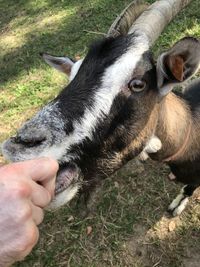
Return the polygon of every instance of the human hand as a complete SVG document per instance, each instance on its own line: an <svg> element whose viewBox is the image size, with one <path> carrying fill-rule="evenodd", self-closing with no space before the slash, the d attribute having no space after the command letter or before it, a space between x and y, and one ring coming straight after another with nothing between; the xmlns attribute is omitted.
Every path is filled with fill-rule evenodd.
<svg viewBox="0 0 200 267"><path fill-rule="evenodd" d="M58 167L57 161L47 158L42 158L33 160L5 165L0 168L0 267L4 267L9 266L16 261L24 259L31 251L34 246L37 242L39 237L38 225L42 222L44 216L43 212L43 208L49 204L54 193L55 185L55 178Z"/></svg>

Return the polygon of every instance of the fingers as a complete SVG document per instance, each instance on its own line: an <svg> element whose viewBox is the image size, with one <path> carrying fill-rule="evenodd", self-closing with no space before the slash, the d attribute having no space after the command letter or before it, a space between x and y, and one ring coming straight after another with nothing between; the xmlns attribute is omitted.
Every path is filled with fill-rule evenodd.
<svg viewBox="0 0 200 267"><path fill-rule="evenodd" d="M46 179L39 183L50 193L51 197L52 198L53 198L55 190L56 175L52 177L50 177Z"/></svg>
<svg viewBox="0 0 200 267"><path fill-rule="evenodd" d="M34 205L32 205L32 216L33 220L37 226L38 225L41 224L44 218L44 211L40 208Z"/></svg>
<svg viewBox="0 0 200 267"><path fill-rule="evenodd" d="M37 158L39 159L30 160L22 162L10 164L6 166L2 167L6 173L8 170L11 176L17 176L15 175L27 177L36 182L38 182L46 188L50 193L53 196L54 191L55 187L55 180L56 174L58 170L58 164L55 160L48 158Z"/></svg>
<svg viewBox="0 0 200 267"><path fill-rule="evenodd" d="M10 164L2 167L1 172L1 180L0 187L5 193L5 183L7 186L12 194L16 193L16 198L28 198L32 200L34 205L41 207L47 206L51 200L55 189L55 177L58 167L57 162L51 159L47 158L38 159L17 163Z"/></svg>
<svg viewBox="0 0 200 267"><path fill-rule="evenodd" d="M43 208L47 206L50 203L51 199L51 195L48 190L47 190L42 186L34 182L30 181L32 190L31 195L31 200L33 203L35 205L41 208Z"/></svg>
<svg viewBox="0 0 200 267"><path fill-rule="evenodd" d="M23 162L15 163L17 168L20 169L21 173L22 173L26 176L29 176L32 180L41 182L45 180L51 180L56 174L58 170L58 163L54 160L50 158L47 158L43 157L45 158L40 158L32 160L25 161Z"/></svg>
<svg viewBox="0 0 200 267"><path fill-rule="evenodd" d="M49 204L51 197L50 192L54 187L55 179L54 177L58 168L58 164L53 160L46 158L23 162L6 165L0 168L0 222L0 237L1 241L0 254L0 263L2 259L1 254L2 250L6 252L6 257L4 261L6 263L12 263L14 261L23 259L24 257L28 255L37 242L39 237L39 232L37 226L43 221L44 215L42 208ZM39 181L42 185L38 184Z"/></svg>
<svg viewBox="0 0 200 267"><path fill-rule="evenodd" d="M34 160L34 164L36 164L37 168L37 170L36 171L31 173L31 178L35 181L39 182L51 195L51 197L53 197L55 189L55 186L56 174L58 170L58 164L55 160L48 158L42 158Z"/></svg>

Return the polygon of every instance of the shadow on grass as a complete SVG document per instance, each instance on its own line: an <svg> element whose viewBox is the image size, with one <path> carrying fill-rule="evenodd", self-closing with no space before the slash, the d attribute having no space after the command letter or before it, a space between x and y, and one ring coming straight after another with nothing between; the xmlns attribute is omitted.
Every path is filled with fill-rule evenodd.
<svg viewBox="0 0 200 267"><path fill-rule="evenodd" d="M90 34L84 31L90 30L93 31L101 31L106 32L113 19L119 11L126 5L120 0L114 2L112 1L93 1L91 5L86 4L86 0L81 2L73 1L49 1L47 5L43 6L41 3L40 8L31 8L31 4L34 1L30 1L23 6L23 1L19 2L12 11L13 17L18 16L24 9L27 16L36 16L47 10L53 13L59 10L66 10L66 15L56 27L58 29L49 32L47 27L39 30L41 31L35 31L34 28L25 36L26 39L25 44L18 48L12 50L5 54L0 64L0 79L2 87L7 81L14 79L23 71L29 72L32 68L39 67L41 64L39 53L43 51L47 51L56 54L67 54L71 56L75 54L84 54L86 50L86 46L95 38L94 34ZM67 12L72 8L75 8L75 14L67 16ZM107 13L108 5L112 12ZM7 18L6 23L9 22Z"/></svg>
<svg viewBox="0 0 200 267"><path fill-rule="evenodd" d="M1 20L1 27L5 27L12 19L24 12L28 16L36 16L48 10L54 12L61 10L66 10L66 14L70 8L75 8L76 10L74 15L66 16L53 32L48 32L48 28L44 28L39 31L35 31L33 26L32 31L27 34L25 44L18 48L8 52L0 63L0 79L2 87L7 81L14 79L22 72L28 72L33 68L38 68L41 64L39 53L43 51L47 51L56 54L66 54L73 57L76 54L82 55L86 52L88 44L93 40L100 37L84 31L95 31L106 32L115 17L126 5L128 1L122 1L118 0L114 2L112 0L106 1L91 1L91 5L87 0L79 2L70 0L72 1L40 1L40 5L38 1L19 1L16 5L16 1L12 1L7 4L5 2L1 4L5 9L8 4L7 11L4 15L4 21ZM178 37L189 28L193 27L196 21L200 20L200 16L197 8L199 5L198 1L194 1L189 9L178 17L179 25L178 29L174 30L173 27L165 32L166 38L162 38L162 42L158 42L159 47L164 47ZM189 16L190 20L185 19L185 16ZM8 15L10 10L12 15ZM174 31L174 35L170 33Z"/></svg>

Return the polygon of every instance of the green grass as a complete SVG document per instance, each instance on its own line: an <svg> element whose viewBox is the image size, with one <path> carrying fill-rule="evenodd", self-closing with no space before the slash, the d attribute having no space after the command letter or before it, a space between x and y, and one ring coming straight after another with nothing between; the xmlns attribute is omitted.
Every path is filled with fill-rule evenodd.
<svg viewBox="0 0 200 267"><path fill-rule="evenodd" d="M41 235L39 243L29 257L22 263L16 264L16 266L29 267L58 266L85 267L120 266L149 267L153 266L170 267L194 267L199 266L200 256L199 252L200 242L199 236L200 224L200 209L198 197L193 198L186 212L179 218L171 219L166 217L165 211L168 205L180 187L166 180L169 171L166 167L149 162L145 166L132 162L114 176L104 182L102 192L95 211L83 220L74 200L69 206L52 213L46 213L45 221L40 228ZM113 0L85 0L81 1L69 0L32 0L6 1L0 0L0 71L0 142L15 131L26 119L32 116L37 110L51 99L55 97L67 81L65 77L48 67L39 57L39 52L47 52L59 55L67 55L71 57L86 55L88 44L101 35L89 32L106 32L114 18L131 1ZM194 35L200 38L200 5L198 0L194 0L191 5L178 16L167 28L153 48L156 56L180 38L186 35ZM92 227L92 232L87 234L87 227ZM172 223L174 229L170 231Z"/></svg>

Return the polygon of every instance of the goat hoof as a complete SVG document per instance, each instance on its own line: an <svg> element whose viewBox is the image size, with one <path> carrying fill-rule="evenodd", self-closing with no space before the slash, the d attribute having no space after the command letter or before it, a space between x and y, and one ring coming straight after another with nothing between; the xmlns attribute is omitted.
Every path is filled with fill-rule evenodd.
<svg viewBox="0 0 200 267"><path fill-rule="evenodd" d="M147 153L144 151L143 151L139 154L138 159L142 162L143 162L147 160L149 158Z"/></svg>
<svg viewBox="0 0 200 267"><path fill-rule="evenodd" d="M183 211L186 207L189 200L189 198L185 196L181 195L183 196L178 195L176 199L173 200L171 204L170 204L168 208L168 212L174 217L179 216Z"/></svg>

